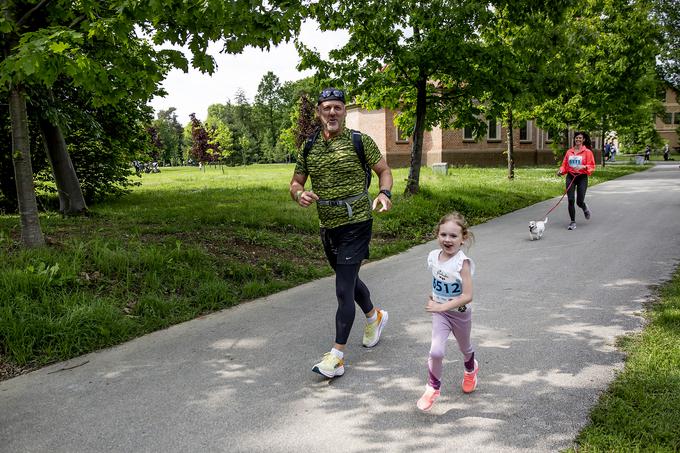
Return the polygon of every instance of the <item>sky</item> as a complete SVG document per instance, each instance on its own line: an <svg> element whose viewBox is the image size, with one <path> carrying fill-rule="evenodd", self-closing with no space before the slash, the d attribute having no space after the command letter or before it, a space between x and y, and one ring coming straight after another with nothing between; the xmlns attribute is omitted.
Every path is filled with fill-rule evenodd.
<svg viewBox="0 0 680 453"><path fill-rule="evenodd" d="M189 122L189 115L194 112L197 118L202 120L206 119L208 106L215 103L224 103L235 98L235 93L239 88L243 89L249 102L253 102L259 82L268 71L272 71L279 79L281 84L313 75L313 71L300 72L295 68L300 59L293 43L289 41L267 51L250 48L245 49L241 55L219 54L220 45L211 46L211 53L215 58L218 67L212 75L202 74L198 71L190 69L188 73L175 69L170 72L162 85L168 93L164 98L154 97L150 103L156 112L175 106L178 121L183 125ZM309 47L318 51L325 57L329 51L342 45L347 41L347 33L343 31L333 32L320 32L315 23L305 22L300 33L300 40Z"/></svg>

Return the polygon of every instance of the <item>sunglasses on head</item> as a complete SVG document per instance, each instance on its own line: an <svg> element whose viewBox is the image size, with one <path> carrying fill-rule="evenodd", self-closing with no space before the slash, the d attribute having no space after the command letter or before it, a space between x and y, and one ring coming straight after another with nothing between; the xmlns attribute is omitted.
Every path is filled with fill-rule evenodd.
<svg viewBox="0 0 680 453"><path fill-rule="evenodd" d="M321 97L325 99L332 96L345 98L344 97L344 93L343 91L334 89L332 90L328 89L330 90L323 90L321 93Z"/></svg>

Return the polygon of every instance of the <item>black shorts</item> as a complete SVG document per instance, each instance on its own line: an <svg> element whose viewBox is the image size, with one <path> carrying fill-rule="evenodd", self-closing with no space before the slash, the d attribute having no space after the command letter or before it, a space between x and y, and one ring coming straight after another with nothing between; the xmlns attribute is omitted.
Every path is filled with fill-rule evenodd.
<svg viewBox="0 0 680 453"><path fill-rule="evenodd" d="M332 229L321 228L320 233L324 251L329 262L334 269L336 264L356 264L369 257L369 245L372 233L372 219L362 222L344 225Z"/></svg>

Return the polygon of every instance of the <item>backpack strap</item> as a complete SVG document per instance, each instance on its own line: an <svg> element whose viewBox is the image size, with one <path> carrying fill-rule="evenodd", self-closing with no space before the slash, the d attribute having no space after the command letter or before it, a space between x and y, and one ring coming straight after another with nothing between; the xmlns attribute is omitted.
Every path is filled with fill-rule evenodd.
<svg viewBox="0 0 680 453"><path fill-rule="evenodd" d="M318 138L321 130L318 129L310 135L306 141L303 150L302 156L303 164L306 170L307 164L307 157L311 149Z"/></svg>
<svg viewBox="0 0 680 453"><path fill-rule="evenodd" d="M353 130L351 130L352 140L354 147L355 151L358 156L365 173L365 190L367 191L371 184L372 172L367 162L361 132Z"/></svg>

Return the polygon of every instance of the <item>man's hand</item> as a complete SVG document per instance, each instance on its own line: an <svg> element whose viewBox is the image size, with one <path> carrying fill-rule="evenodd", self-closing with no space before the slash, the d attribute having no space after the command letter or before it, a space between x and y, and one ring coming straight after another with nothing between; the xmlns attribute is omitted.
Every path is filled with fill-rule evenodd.
<svg viewBox="0 0 680 453"><path fill-rule="evenodd" d="M298 191L298 195L296 196L298 204L303 207L307 207L319 199L319 198L314 192L310 191Z"/></svg>
<svg viewBox="0 0 680 453"><path fill-rule="evenodd" d="M382 205L378 212L385 212L390 210L392 206L392 202L391 201L385 194L381 193L379 193L379 195L373 200L372 209L376 210L379 202Z"/></svg>

